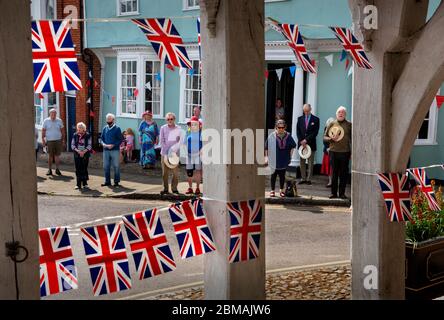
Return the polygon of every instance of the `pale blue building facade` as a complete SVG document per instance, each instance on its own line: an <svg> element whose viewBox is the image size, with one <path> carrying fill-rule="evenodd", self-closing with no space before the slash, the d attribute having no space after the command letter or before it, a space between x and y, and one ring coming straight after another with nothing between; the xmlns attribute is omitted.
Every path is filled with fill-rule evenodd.
<svg viewBox="0 0 444 320"><path fill-rule="evenodd" d="M102 64L102 92L100 122L102 127L106 113L114 113L121 128L132 128L136 132L144 110L151 110L158 124L163 125L166 112L175 112L178 123L185 126L194 106L201 106L204 120L206 109L201 103L201 83L198 65L199 55L197 40L196 20L199 15L198 0L85 0L86 29L85 46L95 52ZM348 118L352 120L352 83L353 75L348 73L344 61L340 61L342 49L327 26L338 26L351 27L351 18L347 0L265 0L265 15L284 23L299 24L310 57L316 61L316 74L306 74L298 65L294 77L290 73L289 67L297 63L294 55L280 34L266 26L265 58L269 72L266 87L266 105L261 111L267 114L267 128L271 127L273 122L274 102L277 98L283 99L289 130L295 135L295 124L297 117L301 115L303 103L310 103L322 123L318 139L318 150L315 161L319 165L322 161L322 130L327 119L334 116L337 108L342 105L349 109ZM127 20L134 18L147 18L164 17L171 19L184 40L189 57L193 62L195 72L191 74L184 69L172 71L161 64L151 45L137 26ZM444 119L444 115L433 104L412 153L412 166L444 163L444 129L439 130L439 125ZM118 18L126 21L110 22L94 21L95 18ZM429 17L436 9L439 0L431 0ZM444 178L441 171L431 171L436 178ZM281 80L277 79L276 69L283 69ZM333 55L333 66L324 57ZM295 156L291 165L298 165L299 159ZM325 26L303 26L308 24Z"/></svg>

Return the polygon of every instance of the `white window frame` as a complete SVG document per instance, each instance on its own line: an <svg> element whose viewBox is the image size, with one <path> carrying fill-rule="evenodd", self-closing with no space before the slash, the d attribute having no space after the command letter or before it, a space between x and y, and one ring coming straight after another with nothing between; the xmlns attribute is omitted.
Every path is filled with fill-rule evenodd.
<svg viewBox="0 0 444 320"><path fill-rule="evenodd" d="M142 80L143 84L142 87L143 95L143 99L141 107L141 113L143 113L145 109L146 94L145 83L145 78L146 74L145 65L147 61L155 62L159 62L160 64L161 81L160 82L160 113L157 114L153 113L153 118L156 119L163 119L164 117L163 101L164 93L164 81L163 76L164 68L164 64L161 63L159 59L154 59L151 57L145 56L143 59L143 75Z"/></svg>
<svg viewBox="0 0 444 320"><path fill-rule="evenodd" d="M137 11L127 12L122 13L120 4L121 0L116 0L116 10L117 16L130 16L139 15L140 13L140 1L138 0L136 0L137 6ZM126 1L134 1L132 0L123 0Z"/></svg>
<svg viewBox="0 0 444 320"><path fill-rule="evenodd" d="M31 16L33 20L39 20L48 19L47 15L46 14L46 9L45 4L46 6L46 0L31 0ZM57 0L52 0L54 8L54 19L57 19Z"/></svg>
<svg viewBox="0 0 444 320"><path fill-rule="evenodd" d="M153 61L160 62L159 58L152 48L146 49L146 51L141 51L137 52L131 51L131 48L120 48L117 57L117 81L116 114L118 117L125 118L140 119L141 116L145 109L145 61ZM121 87L122 89L122 61L137 61L137 69L136 86L139 91L139 94L136 99L136 114L123 113L121 108L122 100ZM165 85L164 78L164 64L161 63L160 69L161 83L160 110L160 114L153 115L153 119L163 119L164 115L164 89Z"/></svg>
<svg viewBox="0 0 444 320"><path fill-rule="evenodd" d="M189 119L187 117L186 119L185 100L186 77L189 69L181 68L179 73L180 74L180 78L179 111L179 124L186 124ZM199 59L199 50L198 46L191 46L193 47L188 47L186 48L190 61L198 61ZM202 102L203 104L203 99Z"/></svg>
<svg viewBox="0 0 444 320"><path fill-rule="evenodd" d="M200 9L200 6L199 5L195 6L189 6L188 4L188 0L183 0L183 11L198 10Z"/></svg>
<svg viewBox="0 0 444 320"><path fill-rule="evenodd" d="M42 116L41 123L39 124L35 123L36 127L41 130L43 123L45 119L49 117L49 110L53 108L57 109L57 116L60 117L60 96L59 92L56 92L56 104L50 105L48 104L49 100L48 97L49 93L42 93L43 97L45 98L41 99Z"/></svg>
<svg viewBox="0 0 444 320"><path fill-rule="evenodd" d="M427 139L416 139L414 145L419 145L417 146L426 145L437 145L437 139L438 117L438 110L436 100L437 99L433 99L433 101L429 111L429 116L428 120L429 122ZM438 91L437 95L440 95L440 91Z"/></svg>

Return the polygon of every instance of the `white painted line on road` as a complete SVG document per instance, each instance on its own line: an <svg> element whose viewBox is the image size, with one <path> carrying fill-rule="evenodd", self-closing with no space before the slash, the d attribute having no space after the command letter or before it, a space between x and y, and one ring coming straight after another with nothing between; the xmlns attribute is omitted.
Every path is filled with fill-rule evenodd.
<svg viewBox="0 0 444 320"><path fill-rule="evenodd" d="M148 298L155 295L188 289L194 287L199 287L204 285L203 281L197 282L175 286L151 291L137 294L116 299L117 300L147 299ZM336 261L324 263L307 265L298 266L283 268L274 269L266 271L266 274L285 273L283 272L299 271L320 268L334 266L340 266L349 264L352 262L349 260L344 260L340 261Z"/></svg>

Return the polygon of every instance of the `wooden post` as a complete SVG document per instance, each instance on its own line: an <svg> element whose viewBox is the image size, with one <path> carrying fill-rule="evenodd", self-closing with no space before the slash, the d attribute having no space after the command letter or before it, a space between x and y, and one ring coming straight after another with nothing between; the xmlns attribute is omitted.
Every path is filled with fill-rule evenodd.
<svg viewBox="0 0 444 320"><path fill-rule="evenodd" d="M389 222L376 177L364 173L391 172L404 172L413 143L434 96L444 79L444 71L443 42L438 40L444 27L444 3L442 3L429 22L425 26L428 7L428 1L385 1L349 0L356 33L360 33L367 47L369 57L374 69L366 70L354 67L353 109L352 200L353 219L352 224L352 299L403 299L405 295L405 228L403 223ZM378 30L368 30L363 23L365 5L375 5L378 11ZM365 279L370 276L375 280L370 287Z"/></svg>
<svg viewBox="0 0 444 320"><path fill-rule="evenodd" d="M222 135L224 129L265 129L264 100L264 0L207 0L201 2L201 27L203 62L202 66L203 76L203 114L205 121L205 129L214 128ZM265 299L265 211L263 211L262 231L259 258L249 261L230 264L228 260L230 237L229 233L230 223L225 201L233 201L264 198L264 176L257 175L257 164L213 164L204 166L205 196L219 201L205 201L205 207L218 251L206 255L204 265L205 299ZM243 144L243 155L254 146ZM256 138L263 142L263 134L259 134ZM233 146L232 140L223 147Z"/></svg>
<svg viewBox="0 0 444 320"><path fill-rule="evenodd" d="M0 144L0 251L0 299L39 299L38 226L34 131L33 72L32 64L31 37L30 0L0 1L0 134L2 138ZM5 242L17 241L29 251L29 256L25 262L17 264L16 271L13 262L6 254ZM18 259L23 257L23 250L20 250Z"/></svg>

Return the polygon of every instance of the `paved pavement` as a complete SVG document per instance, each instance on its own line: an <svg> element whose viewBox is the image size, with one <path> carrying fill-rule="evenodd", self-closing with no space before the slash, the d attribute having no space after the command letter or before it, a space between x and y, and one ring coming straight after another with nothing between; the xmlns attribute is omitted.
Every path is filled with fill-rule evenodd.
<svg viewBox="0 0 444 320"><path fill-rule="evenodd" d="M179 258L177 242L174 235L170 219L166 210L160 212L162 222L171 248L177 264L177 268L174 272L141 281L137 280L132 257L129 258L133 282L133 288L125 292L109 295L99 298L93 297L90 278L87 270L81 238L77 224L86 222L90 225L119 221L121 215L136 211L155 207L159 208L168 206L169 202L140 200L81 197L49 196L39 195L39 221L40 227L67 225L71 226L69 231L76 263L79 273L80 289L53 296L46 299L98 299L137 298L151 295L155 292L174 290L179 287L201 282L203 278L203 256L183 260ZM350 250L350 209L342 207L334 207L298 206L287 204L268 204L266 208L266 270L280 272L295 267L323 263L349 260Z"/></svg>
<svg viewBox="0 0 444 320"><path fill-rule="evenodd" d="M76 183L72 153L64 153L62 156L62 163L61 168L63 176L46 176L47 168L46 159L46 155L40 154L37 166L37 172L38 190L39 194L70 196L111 197L134 199L157 200L167 200L172 201L190 198L184 194L189 186L186 182L186 172L182 166L180 170L180 182L178 188L181 193L180 195L173 195L161 196L160 192L163 188L162 184L161 171L158 163L156 169L144 170L136 163L123 164L121 167L122 188L107 187L99 186L104 182L101 157L100 153L95 154L91 159L89 168L90 178L89 185L91 190L87 191L82 191L74 190ZM327 199L330 193L330 189L325 187L328 178L324 176L315 176L313 180L313 185L298 185L298 191L299 197L289 198L269 198L266 191L266 199L267 203L285 204L289 203L312 205L328 205L350 207L350 201L345 201L341 199ZM266 190L269 191L269 177L267 177ZM205 194L205 184L202 184L201 191ZM350 196L350 190L348 186L346 193Z"/></svg>

